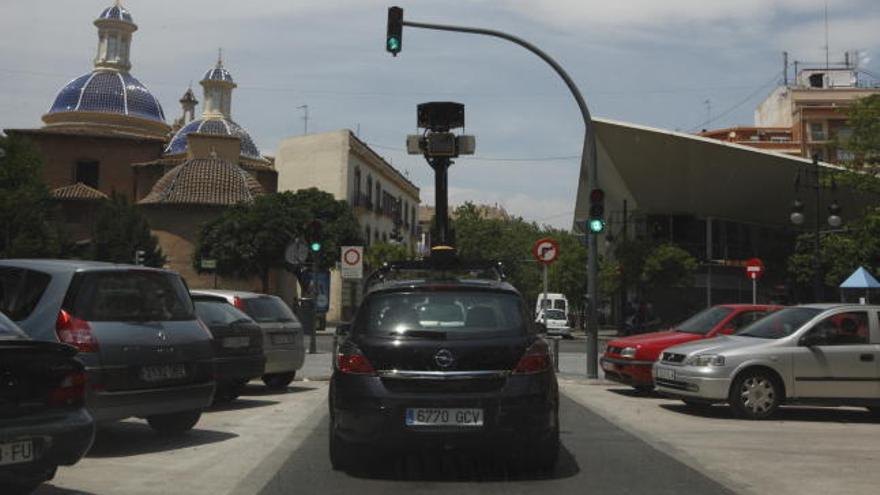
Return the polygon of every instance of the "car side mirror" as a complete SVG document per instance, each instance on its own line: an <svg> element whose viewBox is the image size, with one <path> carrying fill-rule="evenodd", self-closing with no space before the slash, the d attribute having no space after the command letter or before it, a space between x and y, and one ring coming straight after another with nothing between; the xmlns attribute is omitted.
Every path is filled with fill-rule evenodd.
<svg viewBox="0 0 880 495"><path fill-rule="evenodd" d="M351 323L343 323L338 325L337 325L335 333L338 337L348 336L351 331Z"/></svg>

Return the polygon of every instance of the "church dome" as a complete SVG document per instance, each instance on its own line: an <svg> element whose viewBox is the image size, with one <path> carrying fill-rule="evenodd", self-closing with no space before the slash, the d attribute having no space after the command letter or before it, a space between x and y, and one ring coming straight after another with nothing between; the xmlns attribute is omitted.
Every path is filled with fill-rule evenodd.
<svg viewBox="0 0 880 495"><path fill-rule="evenodd" d="M99 19L118 20L133 23L132 17L128 10L126 9L117 2L116 4L107 8L99 15Z"/></svg>
<svg viewBox="0 0 880 495"><path fill-rule="evenodd" d="M241 157L257 160L263 160L257 147L247 131L230 119L224 118L210 118L208 119L198 119L189 123L177 132L165 150L165 155L175 155L185 153L187 149L188 135L192 133L198 133L239 137L241 141Z"/></svg>
<svg viewBox="0 0 880 495"><path fill-rule="evenodd" d="M174 168L157 181L150 193L138 203L142 205L179 205L183 204L194 205L227 206L243 202L250 202L258 195L263 193L262 187L250 174L235 164L216 158L201 158L188 160Z"/></svg>
<svg viewBox="0 0 880 495"><path fill-rule="evenodd" d="M165 123L165 116L159 101L138 80L128 73L108 70L96 70L88 74L76 78L59 91L48 113L53 114L67 112L82 112L113 113Z"/></svg>
<svg viewBox="0 0 880 495"><path fill-rule="evenodd" d="M223 67L218 62L218 66L210 69L206 72L203 78L203 81L221 81L226 82L233 83L234 81L229 71Z"/></svg>

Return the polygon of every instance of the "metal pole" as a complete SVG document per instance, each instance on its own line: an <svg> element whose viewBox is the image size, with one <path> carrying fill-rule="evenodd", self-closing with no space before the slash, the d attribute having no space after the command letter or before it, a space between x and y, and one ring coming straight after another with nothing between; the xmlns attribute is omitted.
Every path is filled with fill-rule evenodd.
<svg viewBox="0 0 880 495"><path fill-rule="evenodd" d="M432 239L432 245L447 245L451 241L448 230L448 169L451 163L450 158L435 158L430 162L435 172L435 214L437 229L437 240Z"/></svg>
<svg viewBox="0 0 880 495"><path fill-rule="evenodd" d="M815 191L816 209L814 227L814 294L815 302L820 303L824 298L823 291L823 287L821 259L820 228L821 224L820 217L820 189L821 185L820 180L820 167L818 159L818 154L813 154L813 160L815 175Z"/></svg>
<svg viewBox="0 0 880 495"><path fill-rule="evenodd" d="M544 325L546 331L547 317L546 313L547 311L548 275L548 265L544 263L543 268L543 291L541 303L541 308L542 322Z"/></svg>
<svg viewBox="0 0 880 495"><path fill-rule="evenodd" d="M318 268L318 253L312 253L312 271L310 295L311 299L310 311L311 311L311 328L309 344L309 354L316 354L317 309L318 286L317 282Z"/></svg>
<svg viewBox="0 0 880 495"><path fill-rule="evenodd" d="M404 26L445 31L459 32L492 36L510 41L523 47L535 54L552 67L557 74L561 77L573 96L580 110L584 124L584 139L581 160L581 170L587 169L587 182L591 188L598 188L598 169L595 136L590 114L582 94L565 70L549 55L534 45L520 38L501 31L479 28L435 24L407 21L402 21ZM589 301L587 312L587 329L586 366L588 378L598 378L598 326L596 309L598 300L597 288L598 268L598 236L588 234L588 282L587 293Z"/></svg>
<svg viewBox="0 0 880 495"><path fill-rule="evenodd" d="M755 305L757 304L756 291L756 278L753 274L752 279L752 304Z"/></svg>

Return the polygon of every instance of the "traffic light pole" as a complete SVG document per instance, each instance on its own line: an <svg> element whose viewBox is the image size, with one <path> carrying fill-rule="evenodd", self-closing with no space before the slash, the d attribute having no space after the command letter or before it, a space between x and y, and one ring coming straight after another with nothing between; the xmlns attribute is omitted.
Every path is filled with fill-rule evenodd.
<svg viewBox="0 0 880 495"><path fill-rule="evenodd" d="M588 170L587 182L591 189L598 188L598 169L595 136L591 117L584 99L576 85L567 73L554 59L534 45L520 38L504 32L479 28L423 23L403 20L401 25L417 28L485 35L500 38L522 46L536 55L552 67L563 80L575 99L582 115L585 128L583 148L581 158L581 170ZM588 378L598 378L598 333L597 308L598 295L597 291L598 265L598 235L588 233L588 285L587 292L589 300L587 311L587 331L586 366ZM440 212L438 200L438 218Z"/></svg>

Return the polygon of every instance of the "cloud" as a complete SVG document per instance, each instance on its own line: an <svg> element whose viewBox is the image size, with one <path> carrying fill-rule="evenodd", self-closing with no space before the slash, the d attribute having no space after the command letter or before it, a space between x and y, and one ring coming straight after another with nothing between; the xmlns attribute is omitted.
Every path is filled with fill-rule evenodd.
<svg viewBox="0 0 880 495"><path fill-rule="evenodd" d="M829 44L832 57L832 61L840 61L843 52L851 50L862 50L875 51L880 48L880 38L877 33L880 29L880 9L872 13L867 11L862 17L837 18L829 22ZM824 20L801 24L796 30L788 30L778 34L775 39L775 44L780 47L789 47L795 57L805 57L811 61L824 61L825 29Z"/></svg>

